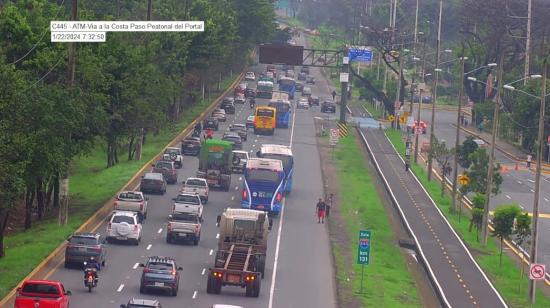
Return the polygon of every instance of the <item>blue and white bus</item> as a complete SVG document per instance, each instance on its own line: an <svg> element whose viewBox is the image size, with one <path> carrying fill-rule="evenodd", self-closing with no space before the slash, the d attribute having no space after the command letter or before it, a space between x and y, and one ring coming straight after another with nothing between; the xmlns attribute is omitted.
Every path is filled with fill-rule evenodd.
<svg viewBox="0 0 550 308"><path fill-rule="evenodd" d="M285 145L271 144L262 144L259 151L256 153L258 157L270 159L276 159L281 161L283 165L283 169L285 172L285 182L283 187L283 191L287 194L290 194L292 188L293 166L294 164L292 151L290 147Z"/></svg>
<svg viewBox="0 0 550 308"><path fill-rule="evenodd" d="M242 192L242 197L241 204L243 208L267 211L268 212L276 215L281 211L284 191L285 174L281 160L258 158L249 158L244 173L244 188Z"/></svg>
<svg viewBox="0 0 550 308"><path fill-rule="evenodd" d="M294 79L295 78L287 77L281 77L278 82L279 84L279 90L288 93L290 99L294 99L296 88L296 83Z"/></svg>
<svg viewBox="0 0 550 308"><path fill-rule="evenodd" d="M291 110L291 104L288 99L288 95L286 92L274 91L272 97L272 98L268 104L268 106L276 109L276 128L288 128L289 126Z"/></svg>

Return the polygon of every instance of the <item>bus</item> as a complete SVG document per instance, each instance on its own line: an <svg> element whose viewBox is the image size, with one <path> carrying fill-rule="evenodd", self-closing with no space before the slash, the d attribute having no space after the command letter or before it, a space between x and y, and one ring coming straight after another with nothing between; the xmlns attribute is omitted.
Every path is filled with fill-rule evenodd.
<svg viewBox="0 0 550 308"><path fill-rule="evenodd" d="M294 164L292 151L290 147L285 145L271 144L262 144L259 151L257 151L256 155L261 158L274 159L281 160L285 174L285 182L283 186L283 190L286 194L290 194L292 188L293 166Z"/></svg>
<svg viewBox="0 0 550 308"><path fill-rule="evenodd" d="M266 134L273 135L276 127L276 109L272 107L266 106L257 106L254 113L254 134L258 134L262 133Z"/></svg>
<svg viewBox="0 0 550 308"><path fill-rule="evenodd" d="M249 158L244 173L244 187L242 193L241 206L248 209L261 210L277 215L281 211L284 190L283 189L285 174L281 160L261 158Z"/></svg>
<svg viewBox="0 0 550 308"><path fill-rule="evenodd" d="M289 127L291 108L291 104L288 98L288 94L285 92L274 91L273 96L271 100L267 105L276 109L276 128L287 128Z"/></svg>
<svg viewBox="0 0 550 308"><path fill-rule="evenodd" d="M257 93L256 97L259 98L263 98L272 99L273 83L274 82L261 80L262 81L258 81L257 86Z"/></svg>
<svg viewBox="0 0 550 308"><path fill-rule="evenodd" d="M287 77L281 77L279 80L279 90L288 93L290 99L294 99L294 97L296 90L296 83L294 79L295 78Z"/></svg>

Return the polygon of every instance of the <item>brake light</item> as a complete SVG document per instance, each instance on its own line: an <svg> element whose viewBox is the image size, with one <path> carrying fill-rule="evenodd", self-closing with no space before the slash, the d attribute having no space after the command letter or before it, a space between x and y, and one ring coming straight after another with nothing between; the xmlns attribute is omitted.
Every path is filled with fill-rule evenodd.
<svg viewBox="0 0 550 308"><path fill-rule="evenodd" d="M167 230L169 233L172 229L172 225L169 223L167 226Z"/></svg>
<svg viewBox="0 0 550 308"><path fill-rule="evenodd" d="M107 229L110 231L111 230L111 226L112 226L111 222L109 222L108 225Z"/></svg>
<svg viewBox="0 0 550 308"><path fill-rule="evenodd" d="M255 276L246 276L245 279L247 281L251 281L255 280Z"/></svg>
<svg viewBox="0 0 550 308"><path fill-rule="evenodd" d="M279 202L282 200L282 195L279 191L276 196L276 201Z"/></svg>
<svg viewBox="0 0 550 308"><path fill-rule="evenodd" d="M218 272L214 272L211 274L215 277L221 278L222 277L222 273Z"/></svg>
<svg viewBox="0 0 550 308"><path fill-rule="evenodd" d="M143 211L144 207L144 202L141 202L140 205L140 211Z"/></svg>
<svg viewBox="0 0 550 308"><path fill-rule="evenodd" d="M176 270L172 270L172 274L171 272L172 276L176 276L176 272L177 274Z"/></svg>
<svg viewBox="0 0 550 308"><path fill-rule="evenodd" d="M193 231L197 234L199 231L199 225L195 225L195 231Z"/></svg>
<svg viewBox="0 0 550 308"><path fill-rule="evenodd" d="M134 231L138 231L138 226L136 223L134 226Z"/></svg>
<svg viewBox="0 0 550 308"><path fill-rule="evenodd" d="M145 268L144 267L143 272L146 273L150 272L149 268Z"/></svg>
<svg viewBox="0 0 550 308"><path fill-rule="evenodd" d="M245 200L247 199L247 192L245 188L242 193L242 199Z"/></svg>

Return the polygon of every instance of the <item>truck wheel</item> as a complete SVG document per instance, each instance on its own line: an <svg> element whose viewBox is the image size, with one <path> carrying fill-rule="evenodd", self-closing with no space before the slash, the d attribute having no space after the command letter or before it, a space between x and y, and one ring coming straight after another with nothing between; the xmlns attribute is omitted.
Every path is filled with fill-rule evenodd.
<svg viewBox="0 0 550 308"><path fill-rule="evenodd" d="M260 255L259 257L258 255L257 265L257 269L261 274L261 278L263 279L265 275L265 266L266 256L264 255Z"/></svg>
<svg viewBox="0 0 550 308"><path fill-rule="evenodd" d="M168 243L172 243L172 238L168 233L166 237L166 242Z"/></svg>
<svg viewBox="0 0 550 308"><path fill-rule="evenodd" d="M210 294L220 294L221 292L221 288L222 286L220 281L216 278L209 274L207 284L207 293Z"/></svg>
<svg viewBox="0 0 550 308"><path fill-rule="evenodd" d="M195 237L193 240L193 245L197 246L199 244L200 240L200 233L199 236Z"/></svg>
<svg viewBox="0 0 550 308"><path fill-rule="evenodd" d="M261 281L262 280L259 279L255 280L246 286L246 296L249 297L258 297L260 292L261 282Z"/></svg>

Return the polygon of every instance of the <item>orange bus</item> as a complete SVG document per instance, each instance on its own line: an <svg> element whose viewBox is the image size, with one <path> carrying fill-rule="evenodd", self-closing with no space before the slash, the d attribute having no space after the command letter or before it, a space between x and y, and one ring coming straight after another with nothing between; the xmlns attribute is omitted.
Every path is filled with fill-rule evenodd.
<svg viewBox="0 0 550 308"><path fill-rule="evenodd" d="M276 124L276 108L267 106L257 106L254 113L254 134L261 134L259 133L273 135L275 130Z"/></svg>

